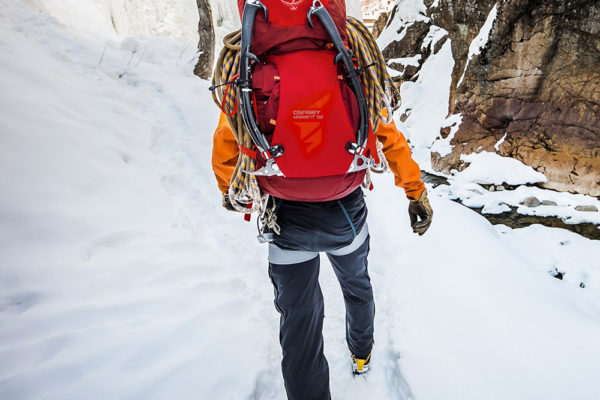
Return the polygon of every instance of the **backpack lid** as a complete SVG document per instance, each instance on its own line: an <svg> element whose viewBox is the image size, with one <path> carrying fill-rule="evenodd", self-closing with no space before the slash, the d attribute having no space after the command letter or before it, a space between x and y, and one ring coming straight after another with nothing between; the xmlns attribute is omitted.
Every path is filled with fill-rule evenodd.
<svg viewBox="0 0 600 400"><path fill-rule="evenodd" d="M328 43L331 39L319 21L315 21L313 29L308 25L307 16L309 10L313 4L313 0L260 0L268 10L268 21L265 21L264 14L260 11L256 18L252 43L252 53L260 55L281 44L299 38L321 40ZM344 43L347 45L346 22L346 7L345 0L320 0L321 4L328 10ZM241 20L246 0L238 0L239 15Z"/></svg>
<svg viewBox="0 0 600 400"><path fill-rule="evenodd" d="M307 14L312 4L313 0L261 0L268 10L269 16L269 23L278 26L300 26L307 23ZM246 0L238 0L238 5L241 18ZM330 2L335 2L335 0L320 0L322 5L327 8L328 8Z"/></svg>

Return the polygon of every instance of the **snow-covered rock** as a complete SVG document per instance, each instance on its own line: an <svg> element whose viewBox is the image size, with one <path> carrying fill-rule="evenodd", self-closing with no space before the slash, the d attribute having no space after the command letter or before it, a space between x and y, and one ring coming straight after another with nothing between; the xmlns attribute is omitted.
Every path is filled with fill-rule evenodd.
<svg viewBox="0 0 600 400"><path fill-rule="evenodd" d="M462 182L474 182L480 184L494 184L498 185L504 183L511 185L531 184L545 182L546 178L543 174L515 159L507 157L503 157L495 153L487 152L484 151L479 153L473 153L461 156L461 160L469 165L461 171L454 174L456 180Z"/></svg>
<svg viewBox="0 0 600 400"><path fill-rule="evenodd" d="M448 39L452 41L453 66L447 106L449 114L462 115L462 122L450 141L442 137L441 153L431 147L432 169L445 174L461 166L461 154L475 153L484 150L517 159L545 173L547 180L542 186L550 189L588 194L597 197L600 193L600 162L596 150L600 144L600 113L598 109L600 77L597 73L600 57L596 47L600 37L596 22L600 14L600 3L581 0L566 2L538 2L530 0L501 1L493 0L469 1L438 1L404 0L397 3L378 41L386 59L407 59L420 56L419 65L393 69L391 73L396 82L415 81L421 78L420 70ZM407 108L413 109L422 106L407 99Z"/></svg>

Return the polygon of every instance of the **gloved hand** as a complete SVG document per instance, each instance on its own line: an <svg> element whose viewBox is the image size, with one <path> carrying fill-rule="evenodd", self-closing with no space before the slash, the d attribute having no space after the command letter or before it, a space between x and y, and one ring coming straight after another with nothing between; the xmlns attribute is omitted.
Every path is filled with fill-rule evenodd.
<svg viewBox="0 0 600 400"><path fill-rule="evenodd" d="M421 236L429 229L432 221L433 211L430 205L427 195L427 191L425 189L422 193L419 199L410 201L408 210L413 231Z"/></svg>
<svg viewBox="0 0 600 400"><path fill-rule="evenodd" d="M222 199L222 203L223 207L229 211L236 212L238 211L232 206L231 202L227 193L224 193Z"/></svg>

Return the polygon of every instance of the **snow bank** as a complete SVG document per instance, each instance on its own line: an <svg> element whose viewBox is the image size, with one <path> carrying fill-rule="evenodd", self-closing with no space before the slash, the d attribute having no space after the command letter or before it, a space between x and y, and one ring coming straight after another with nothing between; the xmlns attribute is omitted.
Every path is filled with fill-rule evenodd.
<svg viewBox="0 0 600 400"><path fill-rule="evenodd" d="M455 180L461 182L472 182L482 184L494 184L499 185L503 183L510 185L516 185L545 182L547 181L546 177L541 173L536 171L531 167L524 164L520 161L509 157L503 157L495 153L483 151L479 153L472 153L467 155L461 154L461 160L470 164L462 171L454 174Z"/></svg>
<svg viewBox="0 0 600 400"><path fill-rule="evenodd" d="M428 171L432 170L431 164L430 149L433 144L440 136L440 127L444 125L448 111L449 94L451 82L451 75L454 62L451 49L451 41L448 39L437 53L430 56L423 64L419 72L416 82L407 81L402 84L400 89L403 102L401 107L395 115L395 121L413 147L413 156L417 161L422 169ZM400 121L400 116L404 114L408 116L404 122Z"/></svg>
<svg viewBox="0 0 600 400"><path fill-rule="evenodd" d="M580 211L575 207L584 206L594 206L600 210L600 201L592 196L553 191L526 185L546 182L546 177L532 168L515 159L484 151L467 155L461 155L461 160L470 164L461 172L453 171L449 177L450 186L435 189L441 194L450 198L460 200L462 204L472 208L482 208L483 214L495 214L510 211L510 207L516 207L519 214L545 217L559 217L567 224L589 223L600 224L600 212ZM519 186L513 190L489 191L481 185L502 185ZM532 197L547 203L534 207L524 205L525 200ZM440 140L433 145L432 149L438 147ZM454 125L448 140L456 126Z"/></svg>
<svg viewBox="0 0 600 400"><path fill-rule="evenodd" d="M600 213L576 210L580 206L594 206L600 210L600 200L590 196L585 195L554 191L526 185L546 182L546 177L541 173L515 159L484 151L467 155L461 155L461 160L470 164L461 172L453 171L452 175L448 176L450 186L442 186L435 189L439 195L458 200L467 207L474 208L482 208L483 214L497 214L510 211L513 206L519 214L546 217L558 217L568 224L591 223L600 225ZM481 185L502 185L519 186L510 190L497 190L489 191ZM532 197L546 203L534 207L530 207L524 204L525 200ZM449 141L457 127L455 123L447 140ZM432 148L439 148L444 141L437 141Z"/></svg>
<svg viewBox="0 0 600 400"><path fill-rule="evenodd" d="M545 272L551 275L563 274L562 280L577 287L586 288L596 291L600 288L600 266L595 258L589 256L597 251L598 242L588 239L567 230L551 228L540 225L534 225L521 229L511 229L503 225L499 225L495 227L505 242L526 261L529 266L535 268L541 272Z"/></svg>
<svg viewBox="0 0 600 400"><path fill-rule="evenodd" d="M221 212L220 197L208 165L212 129L219 118L208 97L207 84L193 77L193 49L182 54L185 43L170 39L132 39L121 47L119 42L105 48L103 42L87 41L63 29L56 21L15 2L3 1L0 22L2 61L0 68L0 169L0 343L0 399L136 399L243 398L253 391L259 373L272 365L267 358L255 356L254 351L276 347L269 335L277 326L276 316L270 313L272 290L263 269L264 249L255 247L250 240L228 248L239 235L253 237L253 228L235 216ZM224 220L237 227L233 231L223 226Z"/></svg>
<svg viewBox="0 0 600 400"><path fill-rule="evenodd" d="M596 206L600 211L600 201L592 196L559 192L534 187L520 186L513 190L494 191L490 192L478 184L474 183L454 181L450 187L440 187L436 189L441 194L460 201L465 205L472 208L483 208L484 213L496 214L509 210L507 206L517 207L517 212L524 215L530 215L544 217L557 217L570 224L589 223L600 225L600 213L575 210L579 206ZM534 197L541 201L551 202L556 204L545 204L534 207L523 206L524 200L530 197Z"/></svg>

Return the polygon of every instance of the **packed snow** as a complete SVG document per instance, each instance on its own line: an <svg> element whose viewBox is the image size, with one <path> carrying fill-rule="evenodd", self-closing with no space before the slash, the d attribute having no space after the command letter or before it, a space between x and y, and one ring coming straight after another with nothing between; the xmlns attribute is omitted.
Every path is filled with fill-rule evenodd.
<svg viewBox="0 0 600 400"><path fill-rule="evenodd" d="M47 10L31 7L29 0L0 0L0 88L0 320L0 399L233 399L280 400L286 397L279 368L278 315L273 306L273 290L267 272L265 247L257 244L255 226L224 210L210 167L212 133L219 115L207 91L208 83L192 76L195 52L186 39L161 36L130 36L110 30L80 31L67 14L50 16ZM600 394L595 378L600 367L600 276L592 254L599 254L600 244L562 230L535 227L519 230L492 226L477 214L432 190L433 226L424 237L414 235L408 225L407 201L389 174L375 177L376 190L367 196L371 237L370 273L377 302L375 345L371 370L365 379L352 377L346 344L342 293L327 260L323 257L321 281L326 302L325 351L330 364L332 396L335 400L393 399L597 399ZM408 99L438 94L423 80ZM429 65L448 67L447 42ZM408 123L415 143L420 130L416 105ZM102 21L102 9L90 9L76 17ZM425 129L423 143L430 143L434 135ZM563 281L551 277L555 270L564 273Z"/></svg>

